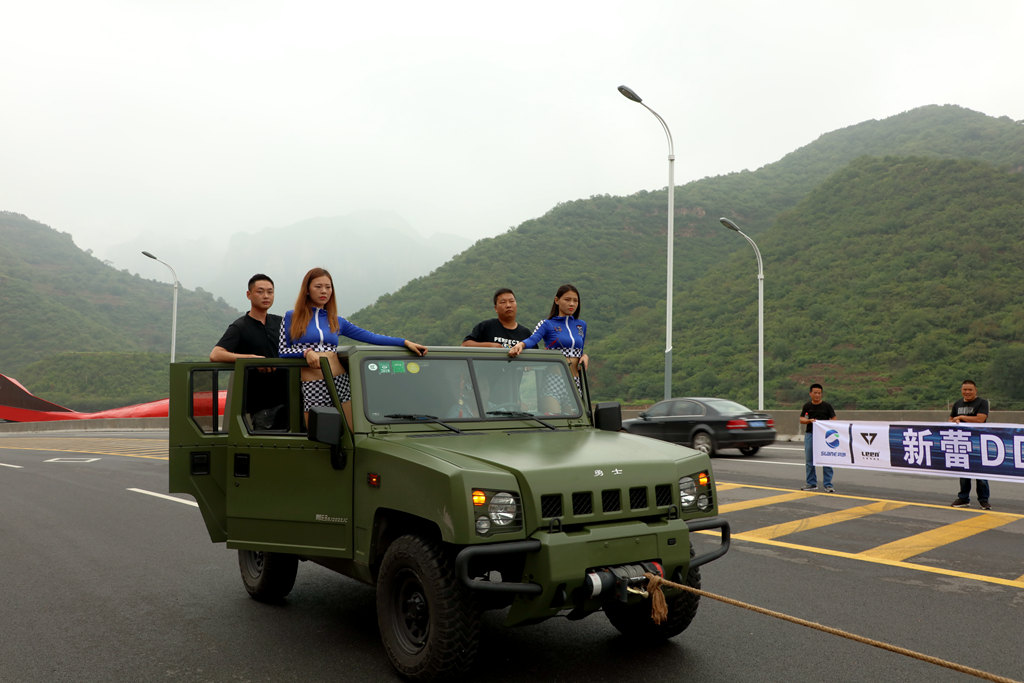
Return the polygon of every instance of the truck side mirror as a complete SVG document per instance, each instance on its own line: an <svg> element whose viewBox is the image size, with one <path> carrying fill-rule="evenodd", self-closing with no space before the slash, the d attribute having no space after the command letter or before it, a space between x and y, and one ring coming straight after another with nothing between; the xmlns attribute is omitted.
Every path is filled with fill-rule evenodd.
<svg viewBox="0 0 1024 683"><path fill-rule="evenodd" d="M620 404L616 402L600 402L595 405L594 416L595 427L602 430L611 431L619 431L622 429L621 410Z"/></svg>
<svg viewBox="0 0 1024 683"><path fill-rule="evenodd" d="M340 470L345 468L347 461L347 454L342 445L342 438L345 432L344 417L341 413L332 407L313 406L308 414L308 436L309 440L327 444L331 447L331 464L334 469Z"/></svg>

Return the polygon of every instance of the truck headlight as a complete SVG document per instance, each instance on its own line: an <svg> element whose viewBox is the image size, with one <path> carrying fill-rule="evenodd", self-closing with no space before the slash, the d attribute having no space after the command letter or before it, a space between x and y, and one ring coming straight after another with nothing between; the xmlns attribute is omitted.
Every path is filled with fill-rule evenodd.
<svg viewBox="0 0 1024 683"><path fill-rule="evenodd" d="M679 479L679 485L681 504L683 508L691 507L695 503L697 494L696 489L696 483L692 477L683 477Z"/></svg>
<svg viewBox="0 0 1024 683"><path fill-rule="evenodd" d="M696 508L702 511L709 511L713 506L710 477L707 471L690 476L684 476L679 479L680 501L682 509Z"/></svg>
<svg viewBox="0 0 1024 683"><path fill-rule="evenodd" d="M522 512L518 494L505 491L499 491L476 489L471 492L471 499L475 513L475 527L477 534L486 535L493 532L517 530L522 527Z"/></svg>
<svg viewBox="0 0 1024 683"><path fill-rule="evenodd" d="M490 499L488 506L488 513L491 520L495 525L503 527L513 524L518 515L518 506L516 500L510 493L504 492L499 492Z"/></svg>

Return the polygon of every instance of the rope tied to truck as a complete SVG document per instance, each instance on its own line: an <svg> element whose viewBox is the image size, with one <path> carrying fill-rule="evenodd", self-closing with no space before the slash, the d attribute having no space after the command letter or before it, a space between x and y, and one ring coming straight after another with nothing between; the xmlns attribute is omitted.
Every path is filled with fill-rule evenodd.
<svg viewBox="0 0 1024 683"><path fill-rule="evenodd" d="M686 591L731 605L817 630L940 666L985 680L1001 683L1022 683L1016 679L1001 676L881 641L869 638L814 622L719 595L668 580L647 571L645 575L648 581L646 589L651 600L651 617L654 624L661 624L667 619L668 611L662 587L665 586Z"/></svg>

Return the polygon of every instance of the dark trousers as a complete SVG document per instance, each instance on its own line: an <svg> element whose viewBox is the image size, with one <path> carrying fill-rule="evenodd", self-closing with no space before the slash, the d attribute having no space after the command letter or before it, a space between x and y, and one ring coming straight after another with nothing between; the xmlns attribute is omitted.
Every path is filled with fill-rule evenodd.
<svg viewBox="0 0 1024 683"><path fill-rule="evenodd" d="M989 483L986 479L982 479L960 478L960 490L958 496L960 500L968 501L970 497L971 487L971 481L977 481L976 489L978 501L983 502L988 501L990 492Z"/></svg>

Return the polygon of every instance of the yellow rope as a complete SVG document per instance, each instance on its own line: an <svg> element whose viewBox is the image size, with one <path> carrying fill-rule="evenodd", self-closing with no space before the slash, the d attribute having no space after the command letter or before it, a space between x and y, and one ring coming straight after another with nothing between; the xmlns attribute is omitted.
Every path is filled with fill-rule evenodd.
<svg viewBox="0 0 1024 683"><path fill-rule="evenodd" d="M650 573L645 573L648 580L647 590L652 600L652 620L657 624L662 623L667 616L667 608L662 589L662 585L692 592L698 595L821 631L940 666L983 679L1003 683L1021 683L1021 681L1001 676L894 645L774 611L670 581Z"/></svg>

